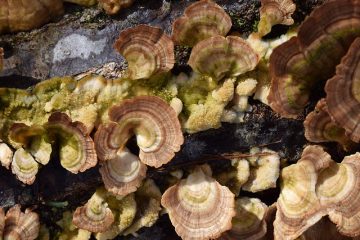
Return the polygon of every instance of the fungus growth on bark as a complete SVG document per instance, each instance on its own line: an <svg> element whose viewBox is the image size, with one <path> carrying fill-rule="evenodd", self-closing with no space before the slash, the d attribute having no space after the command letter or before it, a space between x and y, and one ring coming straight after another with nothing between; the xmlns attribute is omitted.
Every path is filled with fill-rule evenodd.
<svg viewBox="0 0 360 240"><path fill-rule="evenodd" d="M192 47L202 40L215 36L226 36L230 29L232 25L231 19L228 15L223 8L218 5L210 0L201 0L192 4L185 9L184 16L179 18L173 23L172 28L172 38L176 44L181 45L186 45Z"/></svg>

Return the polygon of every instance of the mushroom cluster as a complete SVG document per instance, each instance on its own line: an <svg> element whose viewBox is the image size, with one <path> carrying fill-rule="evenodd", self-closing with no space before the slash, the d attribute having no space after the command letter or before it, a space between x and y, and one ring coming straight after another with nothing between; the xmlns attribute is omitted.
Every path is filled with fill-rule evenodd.
<svg viewBox="0 0 360 240"><path fill-rule="evenodd" d="M29 240L33 240L37 239L38 235L39 235L40 223L38 214L34 212L29 209L27 209L22 213L20 205L16 205L12 207L5 213L4 209L0 207L0 239L14 239Z"/></svg>
<svg viewBox="0 0 360 240"><path fill-rule="evenodd" d="M360 180L359 176L360 162L360 154L358 153L345 157L341 163L337 163L319 146L308 146L304 150L300 160L297 163L284 168L281 173L281 191L280 196L277 202L277 208L276 217L274 223L274 236L278 239L295 239L300 236L308 229L320 220L323 216L328 215L329 219L337 225L337 230L343 235L353 237L360 235L360 225L358 221L359 207L357 206L360 196L358 191L353 190L358 189Z"/></svg>
<svg viewBox="0 0 360 240"><path fill-rule="evenodd" d="M0 148L1 153L0 157L0 161L4 167L8 168L11 166L12 171L20 181L26 184L32 184L35 180L39 167L47 164L50 160L50 156L53 150L52 145L57 142L60 149L60 163L64 168L73 173L83 172L97 164L97 157L93 141L87 132L85 125L80 122L72 122L70 118L64 113L58 112L54 112L49 118L47 123L41 126L32 125L32 127L22 123L14 123L9 130L9 139L12 146L16 149L14 153L10 147L5 143L1 143Z"/></svg>
<svg viewBox="0 0 360 240"><path fill-rule="evenodd" d="M59 224L65 231L61 234L65 237L85 235L86 239L90 239L92 232L97 240L112 239L119 235L127 235L137 232L140 228L152 226L157 220L161 209L160 204L161 194L159 189L152 179L147 179L141 186L136 193L132 193L120 198L108 192L103 188L99 188L84 206L77 208L73 214L72 220L65 215L63 219Z"/></svg>
<svg viewBox="0 0 360 240"><path fill-rule="evenodd" d="M356 85L351 82L353 78L344 76L347 74L352 77L356 68L355 62L350 69L340 66L352 64L351 57L355 61L358 52L357 45L354 41L359 36L360 22L360 13L357 0L348 0L344 1L329 1L313 11L307 19L303 22L298 31L298 36L293 38L276 48L273 52L270 59L271 89L268 98L271 108L284 117L296 118L302 111L308 102L311 91L318 82L332 77L335 71L335 67L339 64L343 56L344 58L343 62L338 68L337 79L328 83L326 89L327 95L326 99L329 113L334 120L335 116L331 99L336 99L336 94L334 91L335 82L342 79L345 84L345 79L349 79L347 85L341 86L343 88L347 87L346 93L352 96L356 94L356 87L351 87ZM352 108L350 100L345 100L342 102L335 103L342 108L349 104L349 108ZM343 113L337 115L343 117L343 120L347 120ZM354 130L354 126L351 130L344 127L349 133ZM350 117L352 113L348 112L345 114ZM351 139L357 141L357 139L354 135ZM339 99L343 99L342 93ZM336 83L336 88L340 87ZM352 118L349 122L353 122Z"/></svg>

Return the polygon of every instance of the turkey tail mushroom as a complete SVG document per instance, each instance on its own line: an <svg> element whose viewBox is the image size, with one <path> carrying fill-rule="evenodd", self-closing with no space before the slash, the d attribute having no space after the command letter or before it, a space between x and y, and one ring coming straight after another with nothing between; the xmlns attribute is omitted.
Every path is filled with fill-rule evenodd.
<svg viewBox="0 0 360 240"><path fill-rule="evenodd" d="M172 29L172 38L176 44L181 45L186 45L192 47L196 45L199 42L203 40L217 35L224 36L229 32L232 25L231 19L225 11L218 5L210 0L202 0L192 4L185 9L184 16L177 19L173 24Z"/></svg>
<svg viewBox="0 0 360 240"><path fill-rule="evenodd" d="M276 217L274 223L274 233L275 239L295 239L322 218L326 213L326 209L321 205L316 193L315 189L318 178L318 173L329 166L332 161L330 155L325 152L320 146L309 146L304 149L300 160L297 163L284 168L281 173L281 190L280 195L277 201L277 208Z"/></svg>
<svg viewBox="0 0 360 240"><path fill-rule="evenodd" d="M111 121L109 124L101 125L95 135L96 150L100 159L104 161L116 158L117 152L125 147L126 143L131 136L136 135L137 143L140 149L139 158L144 164L158 168L162 165L168 163L180 149L180 147L183 143L184 139L176 112L165 101L158 97L152 96L141 96L122 101L121 104L113 106L109 111L109 117Z"/></svg>
<svg viewBox="0 0 360 240"><path fill-rule="evenodd" d="M329 1L313 11L305 20L300 27L298 32L298 36L293 38L276 48L271 55L270 60L271 90L268 99L269 103L272 109L284 117L295 118L301 113L308 102L311 91L317 82L328 79L334 74L336 65L340 63L341 58L346 54L347 50L355 39L360 36L360 10L358 0L345 0L341 1Z"/></svg>
<svg viewBox="0 0 360 240"><path fill-rule="evenodd" d="M225 77L235 77L252 70L255 68L259 61L259 56L246 41L239 37L233 36L224 37L222 36L214 36L198 43L192 50L188 63L194 71L203 74L213 77L215 80L219 80Z"/></svg>
<svg viewBox="0 0 360 240"><path fill-rule="evenodd" d="M174 45L171 39L159 28L146 25L139 25L135 27L127 29L121 32L119 37L113 46L128 62L128 69L130 78L135 80L138 79L145 79L160 73L167 72L173 68L175 62Z"/></svg>
<svg viewBox="0 0 360 240"><path fill-rule="evenodd" d="M345 129L347 135L355 142L360 142L360 65L360 38L357 38L352 44L346 56L342 59L341 63L337 68L336 74L333 78L329 79L326 85L325 90L327 94L326 99L329 113L338 125Z"/></svg>
<svg viewBox="0 0 360 240"><path fill-rule="evenodd" d="M228 188L221 185L211 177L206 175L199 166L188 177L175 185L167 189L163 195L160 203L167 209L171 221L178 235L183 239L192 239L196 240L205 239L213 239L219 237L224 232L231 229L231 220L235 214L235 197Z"/></svg>

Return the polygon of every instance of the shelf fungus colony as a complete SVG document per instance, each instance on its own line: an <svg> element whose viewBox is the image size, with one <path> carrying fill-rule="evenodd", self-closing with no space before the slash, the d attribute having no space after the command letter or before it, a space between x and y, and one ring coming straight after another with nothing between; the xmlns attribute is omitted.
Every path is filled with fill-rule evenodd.
<svg viewBox="0 0 360 240"><path fill-rule="evenodd" d="M51 199L38 195L32 205L16 198L9 204L0 199L0 239L19 239L23 240L44 239L78 240L89 239L132 239L128 236L137 236L141 239L190 239L195 240L218 239L228 240L285 239L360 239L360 76L360 0L328 0L314 8L304 20L294 23L293 15L298 5L290 0L260 0L259 19L251 34L243 34L240 29L234 29L234 19L243 12L230 12L221 6L221 1L202 0L188 2L184 11L172 21L171 32L153 24L141 24L120 30L112 43L114 52L126 59L127 66L118 77L110 78L84 71L79 75L53 77L24 89L6 87L0 88L0 161L1 173L16 180L20 192L32 185L41 186L38 182L52 182L50 173L45 174L47 168L53 169L51 173L61 172L60 186L76 173L78 183L89 172L94 172L101 181L93 181L92 192L87 192L76 201L70 200L71 194ZM250 144L246 147L213 154L203 154L196 159L177 159L181 151L200 151L201 143L189 150L188 145L195 144L191 137L229 125L236 125L238 129L257 118L251 117L259 106L264 112L258 119L271 115L275 122L285 119L300 123L306 140L294 160L289 161L285 143ZM28 2L19 0L0 0L0 34L15 34L40 28L52 21L59 21L69 5L61 0L33 0ZM63 0L85 7L97 8L115 18L137 2L130 0ZM0 71L6 71L9 46L0 42ZM177 49L189 49L186 68L179 68ZM158 235L143 235L144 231L165 223L167 230ZM281 36L271 29L276 25L287 25ZM227 135L223 132L215 137L226 143ZM0 194L5 194L4 183L0 178ZM276 135L281 137L285 129L278 128Z"/></svg>

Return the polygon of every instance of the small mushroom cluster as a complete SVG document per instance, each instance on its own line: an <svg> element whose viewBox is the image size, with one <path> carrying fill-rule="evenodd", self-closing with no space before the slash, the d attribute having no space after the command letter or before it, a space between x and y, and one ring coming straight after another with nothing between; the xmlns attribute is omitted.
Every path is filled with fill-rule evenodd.
<svg viewBox="0 0 360 240"><path fill-rule="evenodd" d="M355 40L359 36L360 22L360 13L357 0L348 0L344 1L328 1L320 7L316 9L307 17L298 30L298 36L293 38L276 48L273 52L270 58L271 90L268 99L270 106L283 117L296 118L302 111L308 102L311 91L318 82L325 80L333 76L336 67L343 57L342 63L338 66L336 75L333 81L328 81L326 88L326 100L328 111L332 119L342 127L351 135L351 139L355 141L360 140L356 136L356 126L357 121L350 109L354 109L354 105L357 101L356 96L356 73L357 66L356 59L358 56L358 44ZM352 126L347 126L339 121L347 121L352 123ZM345 91L335 91L335 85L337 89L342 89Z"/></svg>
<svg viewBox="0 0 360 240"><path fill-rule="evenodd" d="M40 223L38 214L34 212L29 209L27 209L22 213L20 205L16 205L11 208L5 213L4 209L0 207L0 239L13 239L30 240L34 240L38 238L40 227Z"/></svg>
<svg viewBox="0 0 360 240"><path fill-rule="evenodd" d="M65 113L55 112L49 118L47 124L40 126L33 125L31 126L21 123L14 123L9 130L9 140L12 146L16 148L15 153L6 143L0 143L0 161L3 166L7 168L11 167L12 171L20 181L26 184L32 184L35 180L40 164L44 165L48 164L52 150L52 145L56 140L59 144L61 166L73 173L83 172L97 164L97 157L93 141L87 132L85 125L80 122L72 122L70 118Z"/></svg>
<svg viewBox="0 0 360 240"><path fill-rule="evenodd" d="M300 160L297 163L284 168L281 173L281 191L280 196L277 202L277 208L276 217L274 223L274 235L276 239L295 239L305 232L309 228L321 219L323 216L328 215L331 221L336 224L339 232L345 236L354 237L360 235L360 225L358 219L359 212L358 201L360 197L359 191L355 190L359 188L360 178L359 172L360 166L360 154L358 153L345 157L341 163L337 163L319 146L308 146L304 150Z"/></svg>
<svg viewBox="0 0 360 240"><path fill-rule="evenodd" d="M147 179L136 192L119 198L108 192L103 188L99 188L84 206L77 208L73 214L72 220L68 219L64 215L64 220L60 224L64 231L61 236L65 237L85 235L86 239L90 239L92 232L97 240L112 239L119 235L127 235L137 232L140 228L152 226L157 220L161 209L160 204L161 195L160 191L152 179Z"/></svg>

